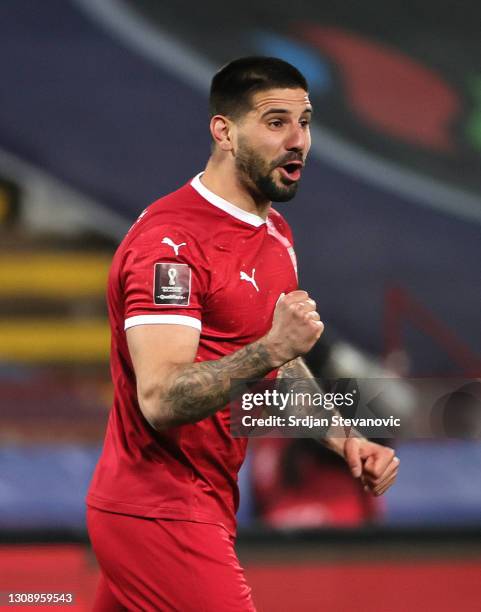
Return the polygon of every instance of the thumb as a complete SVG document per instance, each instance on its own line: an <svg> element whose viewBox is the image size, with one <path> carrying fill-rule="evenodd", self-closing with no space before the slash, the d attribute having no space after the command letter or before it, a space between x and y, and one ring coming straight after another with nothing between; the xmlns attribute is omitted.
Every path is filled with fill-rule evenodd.
<svg viewBox="0 0 481 612"><path fill-rule="evenodd" d="M348 438L345 443L344 449L344 453L345 459L354 478L359 478L362 473L362 463L360 453L360 441L356 438Z"/></svg>

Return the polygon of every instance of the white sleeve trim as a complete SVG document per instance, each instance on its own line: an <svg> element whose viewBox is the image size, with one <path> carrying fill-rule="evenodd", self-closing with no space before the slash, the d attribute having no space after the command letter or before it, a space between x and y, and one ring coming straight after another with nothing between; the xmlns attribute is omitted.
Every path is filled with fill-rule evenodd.
<svg viewBox="0 0 481 612"><path fill-rule="evenodd" d="M157 315L139 315L127 318L125 321L124 329L126 330L134 326L152 324L165 324L184 325L192 327L201 331L201 321L194 317L183 315L174 315L161 314Z"/></svg>

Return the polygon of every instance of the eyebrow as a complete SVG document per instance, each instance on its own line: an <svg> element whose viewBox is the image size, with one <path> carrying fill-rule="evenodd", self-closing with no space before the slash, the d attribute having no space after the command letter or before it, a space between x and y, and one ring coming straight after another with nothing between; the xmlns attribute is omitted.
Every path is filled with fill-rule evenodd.
<svg viewBox="0 0 481 612"><path fill-rule="evenodd" d="M263 118L268 115L271 114L288 114L291 112L284 108L273 108L264 112L261 116L261 118ZM303 112L302 114L307 113L313 114L312 113L312 108L306 108Z"/></svg>

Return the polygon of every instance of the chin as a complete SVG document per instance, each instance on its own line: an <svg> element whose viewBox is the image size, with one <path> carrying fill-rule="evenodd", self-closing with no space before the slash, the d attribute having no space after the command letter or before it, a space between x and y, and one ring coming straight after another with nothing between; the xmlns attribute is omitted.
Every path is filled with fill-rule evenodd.
<svg viewBox="0 0 481 612"><path fill-rule="evenodd" d="M271 182L271 188L270 199L275 202L285 202L291 200L296 194L298 186L298 182L287 181L282 177L275 177Z"/></svg>
<svg viewBox="0 0 481 612"><path fill-rule="evenodd" d="M275 177L271 174L258 178L255 183L258 193L268 200L274 202L285 202L291 200L296 194L298 183L285 183L279 178Z"/></svg>
<svg viewBox="0 0 481 612"><path fill-rule="evenodd" d="M275 202L285 202L289 201L295 197L297 190L298 184L296 183L289 188L285 188L287 187L277 189L272 195L271 200Z"/></svg>
<svg viewBox="0 0 481 612"><path fill-rule="evenodd" d="M287 202L291 200L295 197L295 193L290 193L292 192L277 196L276 198L272 198L272 202L280 203Z"/></svg>

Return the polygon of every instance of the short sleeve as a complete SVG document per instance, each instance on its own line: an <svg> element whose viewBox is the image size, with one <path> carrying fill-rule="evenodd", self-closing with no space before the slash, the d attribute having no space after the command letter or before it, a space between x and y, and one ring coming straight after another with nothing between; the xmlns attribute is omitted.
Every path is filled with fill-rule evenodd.
<svg viewBox="0 0 481 612"><path fill-rule="evenodd" d="M124 299L124 309L125 329L138 325L149 324L174 324L187 325L201 330L203 305L208 286L209 274L203 253L194 238L180 228L167 225L162 225L138 233L132 240L125 251L120 274Z"/></svg>

